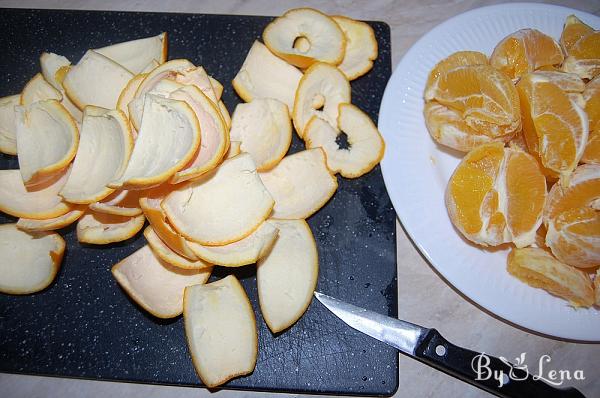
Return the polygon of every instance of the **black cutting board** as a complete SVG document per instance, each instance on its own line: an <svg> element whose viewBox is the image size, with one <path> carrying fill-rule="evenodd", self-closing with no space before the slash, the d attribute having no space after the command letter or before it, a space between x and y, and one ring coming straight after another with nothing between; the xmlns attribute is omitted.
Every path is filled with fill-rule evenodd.
<svg viewBox="0 0 600 398"><path fill-rule="evenodd" d="M67 241L67 251L56 281L44 292L20 297L0 294L0 371L6 372L179 385L200 385L189 356L181 317L167 321L156 319L139 308L119 287L109 272L112 265L145 244L142 233L128 241L107 246L83 246L76 241L74 227L60 231ZM169 59L186 58L205 69L225 85L224 100L231 112L239 101L230 84L254 40L258 38L271 17L150 13L0 9L2 36L0 40L0 96L18 93L29 79L40 70L38 59L43 50L65 55L75 64L87 49L168 31L169 36ZM253 375L229 381L224 388L275 391L375 395L392 395L398 386L398 356L395 350L346 326L315 300L301 320L287 331L274 335L266 327L259 310L254 266L250 265L233 271L241 280L253 304L259 330L259 358ZM320 262L318 290L366 308L393 316L397 316L397 285L395 235L395 214L385 188L381 173L378 167L367 175L353 181L339 177L339 188L330 202L308 220L318 244ZM380 22L372 22L379 44L379 57L370 73L352 83L352 101L376 121L383 92L391 71L389 26ZM16 157L0 155L0 168L18 168ZM211 280L223 277L232 270L216 267ZM290 153L303 149L301 141L295 135ZM0 223L14 222L13 218L0 215Z"/></svg>

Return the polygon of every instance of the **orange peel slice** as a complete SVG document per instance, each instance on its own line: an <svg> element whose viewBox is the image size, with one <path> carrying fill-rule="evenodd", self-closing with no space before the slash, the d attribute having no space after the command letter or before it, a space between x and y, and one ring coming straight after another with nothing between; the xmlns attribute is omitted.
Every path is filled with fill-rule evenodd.
<svg viewBox="0 0 600 398"><path fill-rule="evenodd" d="M183 312L184 296L185 287L190 286L204 284L210 276L211 269L196 270L173 267L159 259L147 244L121 261L113 266L111 270L113 276L126 293L142 308L156 317L165 319L177 317Z"/></svg>
<svg viewBox="0 0 600 398"><path fill-rule="evenodd" d="M92 212L84 214L79 220L76 229L78 242L84 243L100 245L124 241L132 237L138 233L144 225L145 217L141 215L130 217L119 216L102 213L97 213Z"/></svg>
<svg viewBox="0 0 600 398"><path fill-rule="evenodd" d="M291 144L292 134L292 128L287 106L283 103L274 99L256 99L249 103L237 105L233 115L229 139L241 142L240 151L249 153L254 160L258 171L265 171L274 167L286 154Z"/></svg>
<svg viewBox="0 0 600 398"><path fill-rule="evenodd" d="M277 238L278 230L270 223L264 222L246 237L238 241L222 246L207 246L201 245L195 242L188 242L190 249L200 258L211 263L226 267L238 267L254 263L261 258L268 254Z"/></svg>
<svg viewBox="0 0 600 398"><path fill-rule="evenodd" d="M189 286L185 289L183 309L184 325L189 349L195 369L203 383L208 387L215 387L222 384L235 377L251 373L255 368L258 352L258 338L254 313L248 298L242 286L232 274L220 280L209 284Z"/></svg>
<svg viewBox="0 0 600 398"><path fill-rule="evenodd" d="M60 194L67 202L82 204L94 203L103 199L110 195L114 190L106 185L122 174L127 166L133 148L134 142L129 123L125 115L120 111L89 106L85 108L79 144L69 177Z"/></svg>
<svg viewBox="0 0 600 398"><path fill-rule="evenodd" d="M266 172L260 173L260 177L264 185L275 201L275 205L271 217L285 219L303 219L307 218L323 207L334 194L338 185L336 178L327 166L325 153L320 147L303 151L287 156L274 168Z"/></svg>
<svg viewBox="0 0 600 398"><path fill-rule="evenodd" d="M274 205L273 199L263 184L256 170L254 162L249 154L242 153L236 157L226 160L216 169L200 177L195 181L173 191L163 200L161 205L174 229L187 239L204 245L219 246L238 241L252 233L269 215Z"/></svg>
<svg viewBox="0 0 600 398"><path fill-rule="evenodd" d="M310 304L317 282L319 266L317 246L309 226L304 220L277 220L271 219L266 222L279 230L279 235L275 244L268 255L258 260L257 267L257 283L261 312L270 330L274 333L280 332L294 324L304 313Z"/></svg>
<svg viewBox="0 0 600 398"><path fill-rule="evenodd" d="M368 115L352 104L340 104L336 129L325 121L313 116L305 128L304 133L304 139L307 149L321 147L326 155L327 167L334 173L338 173L347 178L357 178L371 171L382 160L385 149L385 144L377 128ZM346 134L349 148L341 148L336 141L342 132Z"/></svg>
<svg viewBox="0 0 600 398"><path fill-rule="evenodd" d="M281 16L274 19L263 31L263 39L267 47L276 55L291 64L301 68L307 68L316 62L324 62L334 65L340 64L344 57L346 46L346 38L341 28L333 19L317 10L309 8L296 8L288 11ZM303 40L303 44L299 45L298 40Z"/></svg>
<svg viewBox="0 0 600 398"><path fill-rule="evenodd" d="M65 249L65 242L59 234L46 232L30 233L22 231L16 227L16 224L1 224L0 229L0 292L10 294L20 295L38 292L48 287L55 278L60 267Z"/></svg>

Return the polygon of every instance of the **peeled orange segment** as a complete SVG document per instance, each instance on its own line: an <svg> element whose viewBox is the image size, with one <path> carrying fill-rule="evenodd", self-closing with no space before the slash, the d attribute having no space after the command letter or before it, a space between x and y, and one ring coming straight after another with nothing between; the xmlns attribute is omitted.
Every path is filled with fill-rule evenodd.
<svg viewBox="0 0 600 398"><path fill-rule="evenodd" d="M513 249L509 254L507 262L507 269L509 273L532 287L541 288L554 295L566 299L574 307L591 307L594 303L594 292L591 280L586 273L562 263L554 258L550 253L542 249L536 248L523 248L521 249Z"/></svg>
<svg viewBox="0 0 600 398"><path fill-rule="evenodd" d="M83 206L77 206L68 212L60 216L53 218L43 220L26 218L19 218L16 225L19 229L32 232L39 231L52 231L67 227L79 219L84 214L85 210Z"/></svg>
<svg viewBox="0 0 600 398"><path fill-rule="evenodd" d="M581 159L581 163L595 164L600 165L600 123L597 123L593 130L591 130L588 139L584 153Z"/></svg>
<svg viewBox="0 0 600 398"><path fill-rule="evenodd" d="M0 170L0 211L16 217L39 219L49 219L58 217L70 211L73 208L63 200L58 194L66 182L68 175L68 170L64 171L45 183L32 188L26 188L24 184L19 170Z"/></svg>
<svg viewBox="0 0 600 398"><path fill-rule="evenodd" d="M287 63L273 54L259 41L255 41L249 51L244 62L232 82L232 86L236 92L245 102L249 102L255 99L262 98L274 98L286 104L291 112L294 106L294 99L297 87L299 82L302 77L302 72Z"/></svg>
<svg viewBox="0 0 600 398"><path fill-rule="evenodd" d="M179 83L185 85L191 85L197 87L207 97L214 103L218 103L218 100L215 93L208 75L205 70L202 66L191 68L180 71L175 75L174 80Z"/></svg>
<svg viewBox="0 0 600 398"><path fill-rule="evenodd" d="M323 207L336 191L338 184L336 178L328 168L324 151L320 147L303 151L284 157L278 165L269 171L260 173L260 177L266 188L276 202L271 217L282 219L305 219Z"/></svg>
<svg viewBox="0 0 600 398"><path fill-rule="evenodd" d="M582 93L585 89L586 86L583 80L576 74L558 71L535 71L534 75L544 81L547 81L553 83L566 93Z"/></svg>
<svg viewBox="0 0 600 398"><path fill-rule="evenodd" d="M507 207L505 212L508 230L514 244L518 247L523 247L531 244L535 239L535 234L542 222L542 215L547 193L546 188L546 182L534 158L526 152L512 150L508 149L508 155L505 155L504 186L506 190L505 197ZM495 221L492 215L491 222Z"/></svg>
<svg viewBox="0 0 600 398"><path fill-rule="evenodd" d="M345 53L342 62L337 66L346 76L349 80L353 80L365 74L372 69L373 61L378 57L378 46L373 29L367 23L359 21L343 16L333 16L332 19L336 22L343 32L346 38Z"/></svg>
<svg viewBox="0 0 600 398"><path fill-rule="evenodd" d="M426 99L433 97L438 84L439 78L456 67L464 66L485 65L489 65L488 57L484 53L473 51L460 51L452 54L436 64L429 74L425 88L425 93L424 95Z"/></svg>
<svg viewBox="0 0 600 398"><path fill-rule="evenodd" d="M600 74L600 31L593 31L584 35L571 46L567 52L568 55L561 68L565 71L578 74L582 78L591 79Z"/></svg>
<svg viewBox="0 0 600 398"><path fill-rule="evenodd" d="M263 222L257 229L244 238L236 242L221 246L207 246L201 245L195 242L188 242L189 246L199 258L214 264L227 267L236 267L254 263L259 259L268 254L277 237L278 231L271 223Z"/></svg>
<svg viewBox="0 0 600 398"><path fill-rule="evenodd" d="M220 101L222 96L224 89L223 85L217 80L211 76L209 75L208 77L213 90L216 97L217 101Z"/></svg>
<svg viewBox="0 0 600 398"><path fill-rule="evenodd" d="M561 64L564 58L563 54L559 45L553 38L535 29L521 29L509 35L501 41L495 48L490 58L491 65L514 80L541 67L549 65L557 65Z"/></svg>
<svg viewBox="0 0 600 398"><path fill-rule="evenodd" d="M596 125L600 120L600 77L597 77L587 83L583 92L583 97L585 101L585 110L588 116L588 120L590 124L590 128Z"/></svg>
<svg viewBox="0 0 600 398"><path fill-rule="evenodd" d="M20 95L14 95L0 98L0 152L12 155L17 155L16 134L16 114L14 110L14 106L19 105Z"/></svg>
<svg viewBox="0 0 600 398"><path fill-rule="evenodd" d="M20 105L29 105L35 102L46 100L56 100L60 102L63 94L46 81L41 73L37 73L25 86L21 94L20 101Z"/></svg>
<svg viewBox="0 0 600 398"><path fill-rule="evenodd" d="M132 78L123 89L119 96L117 103L116 108L124 113L129 118L129 111L128 106L130 102L134 99L136 91L141 83L144 79L146 75L144 74L138 74L132 77Z"/></svg>
<svg viewBox="0 0 600 398"><path fill-rule="evenodd" d="M34 185L44 181L53 175L67 167L76 154L79 141L79 132L76 122L61 104L55 100L47 100L33 103L27 106L19 106L15 108L16 114L16 129L18 157L21 174L25 185Z"/></svg>
<svg viewBox="0 0 600 398"><path fill-rule="evenodd" d="M254 313L248 298L242 286L232 274L220 280L209 284L189 286L185 289L183 311L185 331L189 349L195 369L203 383L208 387L215 387L222 384L235 377L251 373L255 368L258 352L258 338Z"/></svg>
<svg viewBox="0 0 600 398"><path fill-rule="evenodd" d="M155 255L159 257L162 261L179 268L186 269L205 269L210 268L213 266L205 261L199 260L192 261L182 256L171 250L169 246L163 242L153 229L152 226L148 226L144 231L144 235L148 243Z"/></svg>
<svg viewBox="0 0 600 398"><path fill-rule="evenodd" d="M511 139L510 135L494 139L484 134L481 134L470 127L463 119L461 113L457 111L442 105L433 101L425 103L424 110L424 116L427 129L434 140L440 144L462 152L467 152L482 144L494 141L498 141L502 142L506 140Z"/></svg>
<svg viewBox="0 0 600 398"><path fill-rule="evenodd" d="M249 103L237 105L233 115L230 139L241 142L240 151L249 153L255 161L258 171L265 171L275 166L286 154L291 144L292 128L287 107L284 103L274 99L256 99Z"/></svg>
<svg viewBox="0 0 600 398"><path fill-rule="evenodd" d="M270 214L274 204L273 199L261 181L255 167L253 160L249 154L242 153L236 157L226 160L216 169L203 175L194 181L173 191L163 200L161 205L174 229L187 239L204 245L219 246L238 241L252 233Z"/></svg>
<svg viewBox="0 0 600 398"><path fill-rule="evenodd" d="M516 150L520 150L524 152L528 152L528 150L527 145L522 133L519 133L512 137L508 144L509 147Z"/></svg>
<svg viewBox="0 0 600 398"><path fill-rule="evenodd" d="M385 145L382 137L368 115L352 104L340 104L337 125L338 129L334 128L325 121L314 116L305 127L304 138L307 149L321 147L326 155L327 167L334 173L338 172L346 178L357 178L372 170L380 161L384 155ZM348 148L342 148L338 145L337 140L341 133L346 133Z"/></svg>
<svg viewBox="0 0 600 398"><path fill-rule="evenodd" d="M241 152L241 142L239 141L230 141L230 146L227 153L224 159L228 159L236 156L240 154Z"/></svg>
<svg viewBox="0 0 600 398"><path fill-rule="evenodd" d="M594 31L594 29L584 23L578 18L574 15L569 15L566 19L560 39L560 43L565 53L568 54L570 49L574 46L576 42L584 36Z"/></svg>
<svg viewBox="0 0 600 398"><path fill-rule="evenodd" d="M588 140L583 154L581 158L582 163L600 164L600 77L596 77L587 84L583 94L583 96L585 103L585 110L588 117L590 131L588 136Z"/></svg>
<svg viewBox="0 0 600 398"><path fill-rule="evenodd" d="M542 75L534 73L522 77L517 86L521 103L523 122L523 134L530 152L540 159L542 165L556 175L568 176L575 168L583 153L587 141L589 128L585 112L558 86Z"/></svg>
<svg viewBox="0 0 600 398"><path fill-rule="evenodd" d="M335 125L338 117L338 106L342 103L350 103L351 97L351 90L349 82L343 73L337 68L328 64L322 63L316 63L307 70L300 81L296 94L292 116L295 130L302 139L304 128L309 120L314 116L320 117L332 125Z"/></svg>
<svg viewBox="0 0 600 398"><path fill-rule="evenodd" d="M144 191L139 200L140 206L154 231L169 248L178 254L190 260L197 260L198 258L189 246L189 242L173 229L166 219L166 215L161 207L161 203L166 195L171 192L173 185L166 184L152 190Z"/></svg>
<svg viewBox="0 0 600 398"><path fill-rule="evenodd" d="M168 46L167 33L163 32L158 35L119 43L114 44L101 48L93 50L119 64L134 74L141 73L146 66L154 60L161 64L165 62L167 57L167 48Z"/></svg>
<svg viewBox="0 0 600 398"><path fill-rule="evenodd" d="M268 255L259 260L257 264L257 283L261 312L270 330L274 333L280 332L294 324L304 313L310 304L317 282L319 266L317 246L309 226L304 220L271 220L266 221L280 231L275 244Z"/></svg>
<svg viewBox="0 0 600 398"><path fill-rule="evenodd" d="M82 243L97 244L107 244L126 240L137 234L143 226L146 218L142 215L131 217L118 216L102 213L91 212L84 215L79 220L76 227L78 241Z"/></svg>
<svg viewBox="0 0 600 398"><path fill-rule="evenodd" d="M346 46L346 37L338 24L331 18L317 10L309 8L291 9L270 23L263 32L263 39L267 47L276 55L293 65L306 69L316 62L324 62L334 65L340 64L344 57ZM303 45L298 45L299 38L304 40Z"/></svg>
<svg viewBox="0 0 600 398"><path fill-rule="evenodd" d="M142 210L139 204L140 191L134 190L117 190L105 198L101 201L89 204L89 208L95 212L130 217L136 216L142 214Z"/></svg>
<svg viewBox="0 0 600 398"><path fill-rule="evenodd" d="M177 268L162 261L154 254L147 244L112 267L111 272L119 284L132 299L142 308L158 318L173 318L179 316L183 311L183 300L185 288L188 286L204 284L210 276L211 269L198 270Z"/></svg>
<svg viewBox="0 0 600 398"><path fill-rule="evenodd" d="M521 120L518 94L510 79L489 65L475 65L473 66L459 66L441 74L432 89L425 92L426 101L433 100L460 113L465 123L479 134L489 135L493 139L515 134L521 127Z"/></svg>
<svg viewBox="0 0 600 398"><path fill-rule="evenodd" d="M71 65L71 62L66 57L52 53L43 52L40 58L40 64L43 77L49 83L57 90L60 92L62 98L61 103L73 117L76 121L81 122L82 116L82 112L69 98L66 94L62 85L63 80Z"/></svg>
<svg viewBox="0 0 600 398"><path fill-rule="evenodd" d="M201 90L194 86L186 86L171 93L169 98L186 102L191 108L199 121L200 129L200 144L189 162L180 170L175 173L169 182L173 183L177 183L197 177L216 167L222 160L229 146L229 136L227 128L215 103L210 100Z"/></svg>
<svg viewBox="0 0 600 398"><path fill-rule="evenodd" d="M525 152L509 148L504 148L502 143L491 143L479 146L468 153L457 167L450 179L446 192L446 205L452 223L470 241L485 246L495 246L512 241L518 247L524 247L534 243L536 232L542 222L542 212L546 197L546 181L535 159Z"/></svg>
<svg viewBox="0 0 600 398"><path fill-rule="evenodd" d="M109 109L115 109L119 96L123 89L134 75L123 67L110 59L92 50L88 50L78 63L70 68L65 77L63 83L64 90L69 98L78 108L82 110L88 105L93 105Z"/></svg>
<svg viewBox="0 0 600 398"><path fill-rule="evenodd" d="M190 161L200 145L200 126L197 118L192 108L184 102L165 98L147 93L144 102L144 109L142 123L127 167L122 175L107 185L112 188L141 189L158 185L167 180L186 165Z"/></svg>
<svg viewBox="0 0 600 398"><path fill-rule="evenodd" d="M15 224L1 224L0 229L0 293L20 295L33 293L43 290L52 283L60 267L65 248L65 241L57 233L29 233L18 229Z"/></svg>
<svg viewBox="0 0 600 398"><path fill-rule="evenodd" d="M568 182L560 182L554 185L550 191L544 213L544 221L547 227L546 243L558 260L567 264L582 268L594 267L600 265L600 205L600 165L590 165L580 165L571 176Z"/></svg>
<svg viewBox="0 0 600 398"><path fill-rule="evenodd" d="M106 185L122 174L127 166L134 144L128 120L122 112L117 110L111 110L89 106L84 111L79 147L68 179L60 194L67 202L82 204L94 203L103 199L110 195L114 190Z"/></svg>

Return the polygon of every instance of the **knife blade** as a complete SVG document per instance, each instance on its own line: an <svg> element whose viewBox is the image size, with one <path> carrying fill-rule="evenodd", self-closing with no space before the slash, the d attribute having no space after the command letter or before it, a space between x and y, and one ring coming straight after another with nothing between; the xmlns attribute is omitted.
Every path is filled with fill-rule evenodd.
<svg viewBox="0 0 600 398"><path fill-rule="evenodd" d="M315 291L314 296L335 315L349 326L376 339L396 348L403 353L452 376L498 396L510 398L532 397L557 398L586 398L581 392L574 388L556 388L537 378L521 366L516 366L508 362L484 353L480 353L457 346L449 342L435 329L426 328L406 321L386 316L342 301Z"/></svg>

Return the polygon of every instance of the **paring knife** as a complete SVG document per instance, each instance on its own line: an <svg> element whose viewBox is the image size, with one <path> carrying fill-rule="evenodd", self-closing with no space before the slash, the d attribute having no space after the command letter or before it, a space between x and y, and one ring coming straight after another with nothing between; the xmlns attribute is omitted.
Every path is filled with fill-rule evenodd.
<svg viewBox="0 0 600 398"><path fill-rule="evenodd" d="M520 397L569 398L585 398L581 392L574 388L559 389L549 385L530 374L526 371L497 358L456 346L444 339L436 329L429 329L401 320L385 316L344 302L315 291L314 296L334 314L351 327L378 340L396 348L405 354L459 379L498 396L514 398ZM480 378L472 365L482 359L484 360L479 369L484 370L483 365L492 372L497 371L496 375L504 374L503 383L493 377L483 380L487 375L482 372Z"/></svg>

